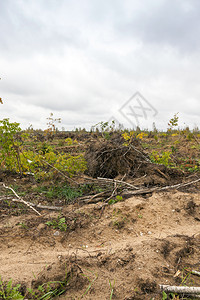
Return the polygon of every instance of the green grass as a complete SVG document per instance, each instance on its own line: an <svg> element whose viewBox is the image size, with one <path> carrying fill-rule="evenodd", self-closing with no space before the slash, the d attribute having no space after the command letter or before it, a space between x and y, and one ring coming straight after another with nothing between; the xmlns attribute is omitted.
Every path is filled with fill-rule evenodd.
<svg viewBox="0 0 200 300"><path fill-rule="evenodd" d="M61 185L56 185L56 184L52 186L39 186L33 190L33 191L44 195L46 198L51 199L60 199L65 200L66 204L71 202L75 199L84 195L87 195L93 193L98 193L103 191L99 187L92 184L84 184L77 187L73 187L65 184Z"/></svg>
<svg viewBox="0 0 200 300"><path fill-rule="evenodd" d="M20 300L25 298L22 295L19 290L21 285L19 284L18 284L14 286L12 284L12 279L7 282L3 282L0 276L0 299L11 300Z"/></svg>
<svg viewBox="0 0 200 300"><path fill-rule="evenodd" d="M66 231L67 227L66 221L65 217L58 217L58 218L54 220L48 221L44 224L48 224L46 225L51 226L55 229L58 229L62 231Z"/></svg>
<svg viewBox="0 0 200 300"><path fill-rule="evenodd" d="M34 191L45 195L46 197L50 199L57 198L66 200L66 202L70 202L76 198L82 196L83 194L83 188L81 187L76 188L68 186L69 185L54 185L52 186L40 186L34 189Z"/></svg>
<svg viewBox="0 0 200 300"><path fill-rule="evenodd" d="M12 283L12 279L11 279L7 282L2 281L1 276L0 279L0 299L9 300L22 300L26 299L37 300L48 300L56 298L65 293L69 287L73 274L69 273L66 272L66 273L63 280L61 281L49 281L45 283L41 284L37 287L33 289L31 288L27 288L27 290L23 291L23 295L20 290L21 286L20 284L14 285ZM98 277L98 275L91 271L87 270L85 270L91 274L94 278L92 280L90 276L89 276L83 273L79 274L84 277L88 280L89 284L87 288L82 295L80 299L81 299L87 294ZM111 288L115 288L113 287L111 286ZM112 289L111 292L112 294Z"/></svg>

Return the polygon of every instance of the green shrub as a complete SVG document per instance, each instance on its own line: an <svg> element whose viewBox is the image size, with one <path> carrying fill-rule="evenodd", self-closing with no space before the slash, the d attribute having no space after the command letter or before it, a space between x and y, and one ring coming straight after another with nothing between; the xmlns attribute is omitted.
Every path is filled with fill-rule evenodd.
<svg viewBox="0 0 200 300"><path fill-rule="evenodd" d="M160 154L159 155L158 151L154 151L152 152L150 157L152 162L165 165L165 166L169 166L170 165L171 157L172 152L168 151L163 152Z"/></svg>
<svg viewBox="0 0 200 300"><path fill-rule="evenodd" d="M18 172L21 174L29 172L33 173L36 179L48 179L53 177L57 173L62 172L66 173L71 177L77 174L84 172L86 169L86 162L83 155L79 155L73 156L71 154L59 153L54 152L54 148L46 143L39 144L38 150L24 150L22 146L24 140L29 136L26 134L20 134L20 137L17 138L17 134L21 132L20 124L15 122L13 123L8 120L10 119L4 119L0 121L0 166L5 169L11 171Z"/></svg>
<svg viewBox="0 0 200 300"><path fill-rule="evenodd" d="M2 167L8 170L12 171L13 166L17 165L18 167L19 172L21 172L20 151L21 142L19 142L16 138L16 134L22 130L19 126L20 124L15 122L13 123L10 122L9 119L2 119L4 120L0 120L0 149L1 147L0 156L0 163Z"/></svg>

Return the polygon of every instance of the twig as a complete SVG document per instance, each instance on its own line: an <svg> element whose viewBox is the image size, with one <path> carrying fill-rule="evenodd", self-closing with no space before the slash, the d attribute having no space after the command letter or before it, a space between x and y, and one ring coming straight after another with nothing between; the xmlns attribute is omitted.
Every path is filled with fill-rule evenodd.
<svg viewBox="0 0 200 300"><path fill-rule="evenodd" d="M114 149L110 149L102 151L101 154L94 160L98 160L104 153L107 153L119 150L120 149L124 148L124 146L119 146L121 147L118 147Z"/></svg>
<svg viewBox="0 0 200 300"><path fill-rule="evenodd" d="M200 177L199 179L186 183L182 183L170 186L166 186L161 188L156 187L149 189L143 189L135 191L131 191L130 194L134 195L145 194L151 193L155 191L158 192L169 189L174 189L179 188L193 184L194 184L200 181Z"/></svg>
<svg viewBox="0 0 200 300"><path fill-rule="evenodd" d="M146 161L147 162L152 164L153 163L149 160L151 159L149 159L140 151L132 145L129 146L134 149L136 152L140 153L141 156L142 154L142 156Z"/></svg>
<svg viewBox="0 0 200 300"><path fill-rule="evenodd" d="M56 210L62 210L62 207L51 206L47 206L38 204L36 204L29 202L25 202L28 204L33 207L36 207L41 209ZM4 201L7 200L15 202L19 202L19 200L14 198L11 196L7 196L6 198L2 197L0 197L0 201Z"/></svg>
<svg viewBox="0 0 200 300"><path fill-rule="evenodd" d="M139 188L133 185L128 183L121 180L110 179L108 178L97 177L97 180L109 182L114 183L122 184L127 186L131 188L139 190Z"/></svg>
<svg viewBox="0 0 200 300"><path fill-rule="evenodd" d="M196 141L199 146L200 144L200 143L197 138L196 138L194 134L193 135L193 136Z"/></svg>
<svg viewBox="0 0 200 300"><path fill-rule="evenodd" d="M104 200L104 202L108 202L111 198L112 200L112 198L115 194L117 189L117 184L118 183L114 182L114 188L112 192L111 196Z"/></svg>
<svg viewBox="0 0 200 300"><path fill-rule="evenodd" d="M168 292L184 294L195 295L195 296L200 294L200 287L195 287L179 286L174 286L164 285L160 285L160 289L163 291Z"/></svg>
<svg viewBox="0 0 200 300"><path fill-rule="evenodd" d="M102 196L107 193L108 193L108 191L104 191L99 193L98 193L92 196L91 195L88 199L88 196L84 197L78 198L78 200L83 200L83 202L85 202L89 204L90 203L92 203L94 199L100 196ZM84 198L86 199L83 199Z"/></svg>
<svg viewBox="0 0 200 300"><path fill-rule="evenodd" d="M198 276L200 276L200 272L195 270L190 271L191 274Z"/></svg>
<svg viewBox="0 0 200 300"><path fill-rule="evenodd" d="M28 202L27 202L29 205L34 206L41 209L54 210L62 210L62 207L52 206L48 206L37 204L32 203Z"/></svg>
<svg viewBox="0 0 200 300"><path fill-rule="evenodd" d="M7 189L11 190L18 199L18 203L19 202L23 203L33 210L39 215L41 216L41 215L36 209L31 206L33 205L31 205L21 198L12 188L7 186L3 183L2 182L2 186L6 189Z"/></svg>
<svg viewBox="0 0 200 300"><path fill-rule="evenodd" d="M162 171L157 168L154 169L167 180L169 180L169 176L168 176L162 172Z"/></svg>
<svg viewBox="0 0 200 300"><path fill-rule="evenodd" d="M200 181L200 178L197 178L199 179L190 182L177 184L176 185L168 186L160 188L160 190L163 190L171 188L171 189L175 188L179 188L182 187L196 183Z"/></svg>

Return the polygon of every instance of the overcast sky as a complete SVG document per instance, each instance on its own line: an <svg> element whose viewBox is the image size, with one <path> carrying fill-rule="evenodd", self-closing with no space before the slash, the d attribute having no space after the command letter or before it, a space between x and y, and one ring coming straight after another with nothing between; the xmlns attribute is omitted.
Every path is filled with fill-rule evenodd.
<svg viewBox="0 0 200 300"><path fill-rule="evenodd" d="M138 126L151 129L153 121L158 128L166 128L169 120L175 113L179 112L179 122L180 126L200 127L200 0L194 0L58 0L0 0L0 96L4 102L0 107L0 119L9 118L13 121L20 122L22 128L27 128L32 124L34 128L46 128L47 118L52 111L55 118L62 118L62 123L57 127L69 130L79 127L89 128L98 122L113 119L127 127Z"/></svg>

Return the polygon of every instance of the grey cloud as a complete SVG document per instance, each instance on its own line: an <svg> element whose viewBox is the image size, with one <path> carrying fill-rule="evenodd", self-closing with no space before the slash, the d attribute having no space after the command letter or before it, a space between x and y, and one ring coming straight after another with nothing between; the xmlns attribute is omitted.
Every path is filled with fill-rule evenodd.
<svg viewBox="0 0 200 300"><path fill-rule="evenodd" d="M199 31L199 22L198 18L200 3L194 0L148 0L144 1L134 0L117 1L81 0L74 1L66 0L40 0L36 1L28 0L7 1L0 1L0 22L1 38L0 49L1 53L0 62L1 79L0 86L0 95L5 101L1 108L1 117L9 115L26 125L30 122L37 128L46 124L46 118L50 112L55 112L55 117L61 117L63 121L61 126L88 126L101 121L106 121L115 114L125 101L138 91L155 106L159 113L155 122L166 125L169 117L178 111L187 114L190 123L198 121L199 95L199 55L198 51L199 41L196 37Z"/></svg>
<svg viewBox="0 0 200 300"><path fill-rule="evenodd" d="M134 3L132 6L132 15L127 22L126 18L121 22L116 22L116 29L124 35L141 40L145 43L166 45L177 48L182 51L198 51L200 47L200 42L199 38L200 34L200 20L199 16L200 12L200 2L196 0L176 0L172 1L166 0L161 1L151 1L151 5L148 1L142 3L140 8L133 9Z"/></svg>
<svg viewBox="0 0 200 300"><path fill-rule="evenodd" d="M63 23L59 22L59 9L57 13L55 8L60 6L54 4L53 8L50 4L54 1L48 1L48 6L47 4L43 7L39 1L37 2L27 1L17 1L15 2L8 0L5 2L1 1L0 8L0 20L1 40L0 49L12 59L17 56L25 57L39 52L44 54L51 53L56 53L60 52L61 55L66 52L66 47L74 47L78 48L87 46L87 40L82 37L81 32L76 26L76 24L68 24L67 17L66 14L66 19ZM12 53L12 56L8 55Z"/></svg>

